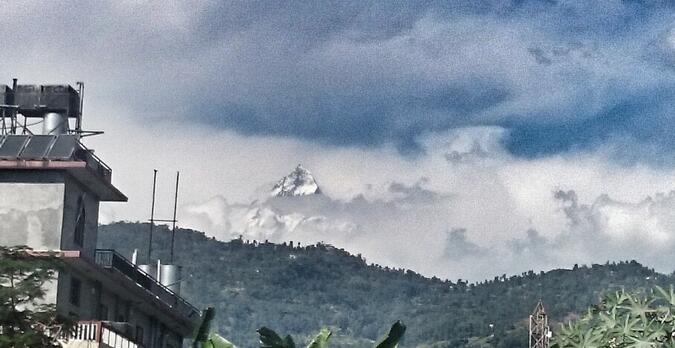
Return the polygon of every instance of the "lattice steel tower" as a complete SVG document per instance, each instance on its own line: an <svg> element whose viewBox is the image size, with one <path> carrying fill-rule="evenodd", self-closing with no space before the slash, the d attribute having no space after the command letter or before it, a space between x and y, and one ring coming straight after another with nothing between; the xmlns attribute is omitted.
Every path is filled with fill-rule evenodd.
<svg viewBox="0 0 675 348"><path fill-rule="evenodd" d="M529 318L529 348L549 348L549 342L551 335L548 324L548 319L542 302L540 299L535 309Z"/></svg>

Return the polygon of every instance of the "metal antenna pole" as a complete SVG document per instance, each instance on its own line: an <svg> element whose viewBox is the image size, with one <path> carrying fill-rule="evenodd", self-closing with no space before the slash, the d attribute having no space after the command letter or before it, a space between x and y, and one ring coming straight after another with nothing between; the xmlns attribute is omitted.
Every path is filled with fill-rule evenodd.
<svg viewBox="0 0 675 348"><path fill-rule="evenodd" d="M76 131L78 135L81 135L83 106L84 92L84 83L82 82L77 82L79 95L80 98L79 111L76 121Z"/></svg>
<svg viewBox="0 0 675 348"><path fill-rule="evenodd" d="M153 237L154 219L155 202L156 184L157 172L159 171L156 169L154 169L153 183L152 196L151 212L150 223L149 242L148 247L148 265L152 264L151 263L152 241Z"/></svg>
<svg viewBox="0 0 675 348"><path fill-rule="evenodd" d="M170 254L170 260L171 264L173 264L174 258L174 243L175 239L176 221L177 202L178 198L179 178L180 174L178 170L177 172L176 179L175 194L174 207L172 223L171 245Z"/></svg>
<svg viewBox="0 0 675 348"><path fill-rule="evenodd" d="M16 112L12 112L10 120L10 134L16 134L17 120L16 116ZM13 77L12 82L13 95L12 98L12 105L16 105L16 96L18 84L18 79Z"/></svg>

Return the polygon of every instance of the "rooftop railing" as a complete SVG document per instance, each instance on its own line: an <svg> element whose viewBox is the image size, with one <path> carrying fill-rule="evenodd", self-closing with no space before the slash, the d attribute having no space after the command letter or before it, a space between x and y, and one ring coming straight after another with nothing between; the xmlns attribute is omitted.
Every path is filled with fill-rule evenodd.
<svg viewBox="0 0 675 348"><path fill-rule="evenodd" d="M112 169L104 162L98 157L94 153L94 151L89 149L77 139L77 143L80 148L76 150L74 154L75 158L85 161L88 167L96 173L107 180L109 182L111 182L112 173Z"/></svg>
<svg viewBox="0 0 675 348"><path fill-rule="evenodd" d="M140 342L142 338L135 339L132 333L121 330L115 327L117 323L102 321L80 321L75 324L69 332L62 333L59 337L64 347L82 347L78 342L92 342L101 343L100 347L123 348L141 348L145 346Z"/></svg>
<svg viewBox="0 0 675 348"><path fill-rule="evenodd" d="M168 306L176 310L181 314L186 317L193 319L200 316L200 311L180 296L158 281L152 276L144 271L127 259L113 250L109 249L97 249L95 255L95 260L96 264L104 268L109 268L117 270L138 284Z"/></svg>

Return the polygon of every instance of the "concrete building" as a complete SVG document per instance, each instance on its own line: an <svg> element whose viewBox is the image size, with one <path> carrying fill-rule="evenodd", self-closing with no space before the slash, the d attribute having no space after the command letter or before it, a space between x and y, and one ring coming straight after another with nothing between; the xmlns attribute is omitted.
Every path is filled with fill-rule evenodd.
<svg viewBox="0 0 675 348"><path fill-rule="evenodd" d="M0 208L0 245L27 245L37 253L56 253L67 266L49 286L46 301L56 304L57 312L79 321L75 331L64 336L63 346L68 347L122 347L181 348L183 337L191 335L200 320L200 312L177 294L114 250L96 250L99 202L123 202L128 199L112 183L112 170L81 142L82 135L87 133L81 130L81 88L77 91L69 86L51 86L17 85L16 80L12 87L0 86ZM22 126L39 122L42 126L40 132Z"/></svg>

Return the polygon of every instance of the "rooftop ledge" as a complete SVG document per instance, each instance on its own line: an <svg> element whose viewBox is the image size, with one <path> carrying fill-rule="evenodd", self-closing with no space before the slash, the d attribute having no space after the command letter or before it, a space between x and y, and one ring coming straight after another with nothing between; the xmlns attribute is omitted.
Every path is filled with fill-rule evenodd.
<svg viewBox="0 0 675 348"><path fill-rule="evenodd" d="M98 196L101 201L127 201L127 197L112 185L112 169L108 166L89 149L84 146L75 135L0 135L0 170L6 169L21 170L64 170L71 174L79 181L86 185Z"/></svg>

